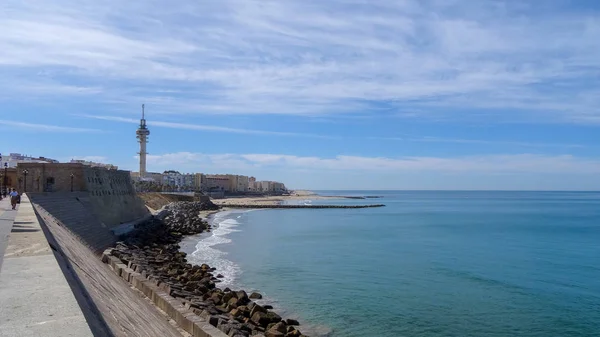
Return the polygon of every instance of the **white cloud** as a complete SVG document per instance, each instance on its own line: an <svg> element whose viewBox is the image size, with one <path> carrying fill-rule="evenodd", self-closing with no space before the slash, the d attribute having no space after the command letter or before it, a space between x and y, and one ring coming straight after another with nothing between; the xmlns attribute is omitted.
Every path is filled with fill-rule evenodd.
<svg viewBox="0 0 600 337"><path fill-rule="evenodd" d="M370 137L370 139L375 139L397 141L422 142L443 143L471 144L494 145L498 145L514 147L551 148L585 148L586 146L579 144L544 143L511 141L495 140L469 139L444 138L436 137L424 137L418 138L407 136L401 137Z"/></svg>
<svg viewBox="0 0 600 337"><path fill-rule="evenodd" d="M249 134L260 135L285 136L320 138L335 138L330 136L305 133L282 132L250 129L244 129L218 126L184 123L180 123L160 121L151 120L147 122L147 126L154 126L177 129L190 130L209 131L227 133ZM121 122L133 124L139 124L139 120L115 116L82 115L78 116L89 118L111 121Z"/></svg>
<svg viewBox="0 0 600 337"><path fill-rule="evenodd" d="M4 120L0 120L0 126L4 125L12 129L16 129L26 131L47 132L70 133L81 133L98 132L102 132L102 130L83 128L60 126L51 125L45 124L40 124L20 122L14 121Z"/></svg>
<svg viewBox="0 0 600 337"><path fill-rule="evenodd" d="M471 1L428 1L406 0L392 2L272 0L179 1L175 3L107 0L103 2L66 0L6 0L0 18L0 72L4 74L0 89L21 83L23 78L53 79L58 82L56 94L65 96L81 92L67 88L88 88L98 103L117 105L145 101L164 113L273 114L319 115L364 112L374 104L390 106L390 113L409 110L423 118L464 119L487 111L486 117L514 120L595 122L599 121L600 83L595 75L600 69L600 16L595 12L567 12L556 3L546 4L548 11L539 15L537 2L494 1L475 4Z"/></svg>
<svg viewBox="0 0 600 337"><path fill-rule="evenodd" d="M184 152L159 155L148 155L148 164L163 168L167 167L190 171L204 171L208 168L217 169L274 169L279 170L302 169L308 169L314 172L319 171L339 171L344 172L357 171L364 172L367 176L370 172L385 173L417 172L446 173L450 172L463 173L558 173L570 175L583 174L600 174L600 160L593 158L582 158L569 155L560 155L554 156L530 154L508 155L496 155L474 156L447 158L439 157L401 157L397 158L352 156L340 155L328 158L322 157L305 157L292 155L270 154L208 154Z"/></svg>

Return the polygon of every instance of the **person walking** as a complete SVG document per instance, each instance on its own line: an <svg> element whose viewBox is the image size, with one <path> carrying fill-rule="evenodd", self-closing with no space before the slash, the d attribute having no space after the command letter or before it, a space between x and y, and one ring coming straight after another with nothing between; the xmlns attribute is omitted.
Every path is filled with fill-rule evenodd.
<svg viewBox="0 0 600 337"><path fill-rule="evenodd" d="M16 208L17 203L19 196L18 192L13 188L9 195L10 195L11 200L12 210L15 210Z"/></svg>

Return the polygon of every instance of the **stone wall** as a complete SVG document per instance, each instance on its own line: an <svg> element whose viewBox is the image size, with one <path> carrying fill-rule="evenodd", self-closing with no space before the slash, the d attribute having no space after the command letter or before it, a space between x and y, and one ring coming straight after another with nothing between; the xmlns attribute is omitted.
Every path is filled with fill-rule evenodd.
<svg viewBox="0 0 600 337"><path fill-rule="evenodd" d="M9 187L7 188L12 188L19 189L20 192L19 182L17 176L17 172L16 168L10 168L4 169L3 166L0 170L0 184L3 189Z"/></svg>
<svg viewBox="0 0 600 337"><path fill-rule="evenodd" d="M83 181L85 190L89 193L89 199L92 205L94 211L99 217L103 224L112 229L120 224L127 223L148 215L149 213L142 200L137 196L131 183L129 172L120 170L108 170L99 168L85 167L82 172Z"/></svg>
<svg viewBox="0 0 600 337"><path fill-rule="evenodd" d="M27 187L26 192L33 202L40 205L57 218L70 230L84 241L95 252L99 252L116 241L116 236L129 228L131 224L144 218L148 218L150 214L144 203L136 194L131 183L129 171L109 170L104 168L87 166L77 163L56 164L40 163L27 163L18 165L17 172L19 177L25 178L24 173L27 169Z"/></svg>
<svg viewBox="0 0 600 337"><path fill-rule="evenodd" d="M74 191L86 191L86 186L84 180L84 170L86 166L76 163L20 163L17 167L17 175L20 181L19 186L22 192L70 192L72 186ZM27 175L24 175L25 171L27 171Z"/></svg>

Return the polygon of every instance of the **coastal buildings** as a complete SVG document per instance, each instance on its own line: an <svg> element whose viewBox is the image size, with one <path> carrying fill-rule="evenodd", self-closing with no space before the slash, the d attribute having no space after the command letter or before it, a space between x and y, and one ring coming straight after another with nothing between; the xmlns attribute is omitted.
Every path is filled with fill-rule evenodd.
<svg viewBox="0 0 600 337"><path fill-rule="evenodd" d="M224 175L206 175L206 191L225 191L229 192L230 190L230 181L228 177Z"/></svg>
<svg viewBox="0 0 600 337"><path fill-rule="evenodd" d="M3 167L14 168L20 163L58 163L60 161L44 157L36 157L25 155L18 153L11 153L7 155L5 154L1 155L0 163L0 167L5 168Z"/></svg>
<svg viewBox="0 0 600 337"><path fill-rule="evenodd" d="M163 180L162 179L163 174L158 172L146 172L146 174L144 178L144 180L159 183Z"/></svg>
<svg viewBox="0 0 600 337"><path fill-rule="evenodd" d="M162 175L162 182L164 185L176 187L182 186L184 185L184 181L183 176L180 172L172 170L168 170L170 171L164 171Z"/></svg>
<svg viewBox="0 0 600 337"><path fill-rule="evenodd" d="M182 191L189 191L195 189L195 174L191 174L189 173L183 174L177 171L169 170L162 173L162 179L151 179L161 181L163 185L170 186L173 190ZM142 179L145 181L151 180L147 177Z"/></svg>
<svg viewBox="0 0 600 337"><path fill-rule="evenodd" d="M288 191L283 183L272 181L256 181L256 178L252 176L250 177L242 175L224 174L213 174L195 173L193 176L193 182L191 185L197 190L209 192L220 191L230 194L263 193L283 193Z"/></svg>
<svg viewBox="0 0 600 337"><path fill-rule="evenodd" d="M254 189L256 192L265 193L283 193L287 190L284 184L279 182L271 181L255 181L254 184Z"/></svg>
<svg viewBox="0 0 600 337"><path fill-rule="evenodd" d="M249 191L249 178L248 176L238 175L237 177L236 175L236 180L237 184L236 185L236 192L245 193Z"/></svg>
<svg viewBox="0 0 600 337"><path fill-rule="evenodd" d="M147 172L146 163L146 150L147 138L150 133L147 127L145 117L144 105L142 105L142 117L138 128L136 131L137 138L140 145L139 158L139 172L131 172L131 179L134 181L136 188L169 191L200 191L212 194L219 194L222 196L226 194L267 193L284 193L286 189L283 183L271 181L256 181L256 177L249 177L244 175L222 174L189 173L183 174L174 170L168 170L161 173Z"/></svg>
<svg viewBox="0 0 600 337"><path fill-rule="evenodd" d="M195 173L194 176L194 186L196 190L205 191L207 190L207 182L206 175L205 175L201 173Z"/></svg>

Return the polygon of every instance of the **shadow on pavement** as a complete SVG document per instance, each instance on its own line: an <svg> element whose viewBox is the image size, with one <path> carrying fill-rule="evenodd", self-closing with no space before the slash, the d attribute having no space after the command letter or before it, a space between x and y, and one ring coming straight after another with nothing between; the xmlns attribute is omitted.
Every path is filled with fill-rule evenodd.
<svg viewBox="0 0 600 337"><path fill-rule="evenodd" d="M21 228L14 228L10 231L13 232L35 232L39 231L39 229L35 229Z"/></svg>

